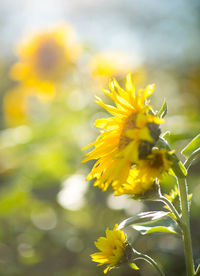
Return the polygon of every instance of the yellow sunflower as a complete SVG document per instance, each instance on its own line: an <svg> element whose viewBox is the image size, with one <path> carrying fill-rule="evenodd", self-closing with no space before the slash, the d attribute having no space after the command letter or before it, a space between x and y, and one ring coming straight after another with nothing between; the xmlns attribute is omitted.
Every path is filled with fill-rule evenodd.
<svg viewBox="0 0 200 276"><path fill-rule="evenodd" d="M146 72L144 68L138 67L139 63L138 57L137 56L133 56L129 53L120 52L116 51L104 51L93 55L89 62L88 66L92 76L94 79L100 81L101 84L107 84L108 80L111 78L116 77L121 78L125 75L127 71L134 72L134 83L137 85L143 84L146 78Z"/></svg>
<svg viewBox="0 0 200 276"><path fill-rule="evenodd" d="M26 123L27 119L28 107L28 101L23 91L24 90L21 86L17 87L8 91L5 95L3 101L3 107L5 119L8 125L13 126Z"/></svg>
<svg viewBox="0 0 200 276"><path fill-rule="evenodd" d="M91 257L93 261L98 263L99 266L103 265L107 265L107 267L104 271L105 274L110 270L116 266L123 262L124 252L125 254L125 249L127 245L125 234L122 230L117 230L118 226L117 223L112 231L108 229L106 231L106 237L100 237L95 244L95 246L101 251L91 255Z"/></svg>
<svg viewBox="0 0 200 276"><path fill-rule="evenodd" d="M171 154L172 156L173 151L169 151L165 149L159 149L155 148L151 151L153 152L147 156L145 160L140 160L138 164L138 168L141 170L145 171L147 175L148 175L155 179L156 178L159 180L161 180L163 174L169 171L170 167L171 167L173 162Z"/></svg>
<svg viewBox="0 0 200 276"><path fill-rule="evenodd" d="M171 156L172 153L167 151L166 149L153 149L151 154L148 155L145 160L139 160L137 164L133 166L129 173L126 183L119 185L113 185L113 189L115 190L115 195L129 194L132 195L142 195L151 189L156 179L157 180L161 180L164 173L167 173L171 167L173 162Z"/></svg>
<svg viewBox="0 0 200 276"><path fill-rule="evenodd" d="M30 88L30 91L34 91L34 88L37 88L39 92L48 93L52 95L54 93L55 85L59 83L62 79L65 73L71 70L76 61L80 54L80 46L75 43L74 39L73 30L68 26L61 26L61 27L44 32L39 33L35 35L21 43L17 49L17 53L20 61L13 65L10 75L12 79L23 82L23 86L24 85Z"/></svg>
<svg viewBox="0 0 200 276"><path fill-rule="evenodd" d="M102 52L93 56L89 64L90 70L92 74L93 77L101 77L106 78L123 75L127 72L127 69L131 71L133 67L133 62L131 62L130 56L124 53L120 52Z"/></svg>
<svg viewBox="0 0 200 276"><path fill-rule="evenodd" d="M94 146L94 149L86 155L84 162L94 159L98 159L87 178L88 180L96 178L94 185L100 187L104 192L110 184L120 184L125 183L132 165L140 159L145 158L150 153L158 138L160 133L159 124L163 122L163 120L152 114L150 105L148 104L146 100L154 91L154 85L149 85L143 90L139 90L137 95L130 74L128 74L126 81L126 88L125 90L121 88L115 79L110 82L110 90L103 90L103 92L111 98L115 103L116 107L114 106L104 104L102 100L97 97L97 103L106 110L113 115L112 117L100 119L95 122L95 126L103 130L95 142L87 146Z"/></svg>

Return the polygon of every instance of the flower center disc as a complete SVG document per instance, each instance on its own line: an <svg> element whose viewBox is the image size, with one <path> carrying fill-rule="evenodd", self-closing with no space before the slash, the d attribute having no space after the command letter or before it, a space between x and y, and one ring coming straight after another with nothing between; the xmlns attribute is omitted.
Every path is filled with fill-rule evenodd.
<svg viewBox="0 0 200 276"><path fill-rule="evenodd" d="M37 53L37 66L41 73L45 74L51 71L52 71L53 68L57 66L57 64L60 60L62 57L62 49L54 40L50 39L48 39L38 48Z"/></svg>
<svg viewBox="0 0 200 276"><path fill-rule="evenodd" d="M136 125L136 121L137 113L133 113L135 114L131 114L127 119L126 123L125 123L120 136L119 145L119 149L121 150L125 148L132 140L133 139L128 138L125 134L125 132L129 129L133 129L137 128Z"/></svg>

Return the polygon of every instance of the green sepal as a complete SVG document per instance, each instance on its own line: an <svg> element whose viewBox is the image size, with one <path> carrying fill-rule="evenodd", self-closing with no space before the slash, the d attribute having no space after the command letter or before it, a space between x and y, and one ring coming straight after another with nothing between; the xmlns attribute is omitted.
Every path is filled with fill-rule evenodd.
<svg viewBox="0 0 200 276"><path fill-rule="evenodd" d="M137 270L139 270L139 267L134 263L129 263L129 265L132 269Z"/></svg>
<svg viewBox="0 0 200 276"><path fill-rule="evenodd" d="M132 262L133 258L134 259L136 255L135 256L135 251L132 247L127 241L125 244L124 251L124 255L123 255L118 263L118 265L120 265L128 262L128 263Z"/></svg>
<svg viewBox="0 0 200 276"><path fill-rule="evenodd" d="M175 186L172 190L171 188L170 194L165 194L165 197L168 197L166 198L172 202L177 198L179 197L179 190L176 184Z"/></svg>
<svg viewBox="0 0 200 276"><path fill-rule="evenodd" d="M187 171L183 164L182 163L178 158L175 153L172 153L171 155L172 161L173 159L172 169L175 175L179 178L185 178L186 174L187 176ZM164 138L160 137L158 140L156 145L157 147L167 149L168 151L172 151L171 147L170 146L166 140Z"/></svg>
<svg viewBox="0 0 200 276"><path fill-rule="evenodd" d="M158 117L163 118L166 116L167 112L167 104L165 98L163 104L161 108L157 114Z"/></svg>
<svg viewBox="0 0 200 276"><path fill-rule="evenodd" d="M200 134L198 134L187 146L183 149L181 153L187 158L189 158L190 155L199 148L200 148Z"/></svg>
<svg viewBox="0 0 200 276"><path fill-rule="evenodd" d="M136 195L138 194L132 195L131 194L131 198L135 200L146 201L156 201L160 196L160 192L159 194L160 188L159 184L154 181L153 185L152 185L151 189L142 194Z"/></svg>

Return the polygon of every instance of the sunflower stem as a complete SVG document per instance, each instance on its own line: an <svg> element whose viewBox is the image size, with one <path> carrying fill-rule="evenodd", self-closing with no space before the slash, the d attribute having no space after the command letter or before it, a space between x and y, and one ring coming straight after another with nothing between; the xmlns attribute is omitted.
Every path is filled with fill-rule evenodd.
<svg viewBox="0 0 200 276"><path fill-rule="evenodd" d="M190 228L189 208L188 196L187 183L185 178L177 178L177 180L179 188L180 196L180 200L182 215L182 222L181 227L183 236L185 255L186 265L187 271L187 275L190 276L194 276L194 265L192 249L191 235Z"/></svg>
<svg viewBox="0 0 200 276"><path fill-rule="evenodd" d="M199 264L195 272L195 276L199 276L200 274L200 264Z"/></svg>
<svg viewBox="0 0 200 276"><path fill-rule="evenodd" d="M149 256L148 255L137 252L134 251L135 254L136 252L137 256L138 257L134 258L134 262L135 261L139 259L143 259L144 260L153 266L159 273L159 275L164 276L165 276L165 273L163 271L156 262L155 260L154 260Z"/></svg>

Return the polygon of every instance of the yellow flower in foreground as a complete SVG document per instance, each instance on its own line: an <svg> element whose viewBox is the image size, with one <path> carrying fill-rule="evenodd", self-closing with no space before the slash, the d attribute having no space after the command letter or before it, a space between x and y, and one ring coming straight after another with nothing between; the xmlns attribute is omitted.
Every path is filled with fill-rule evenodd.
<svg viewBox="0 0 200 276"><path fill-rule="evenodd" d="M169 152L165 149L153 149L152 153L145 158L147 159L138 161L137 165L133 166L127 179L126 183L123 184L119 186L120 185L113 185L113 187L115 191L115 195L129 194L132 195L143 195L143 194L151 189L153 185L155 180L161 180L163 174L168 172L172 164L171 153L172 152Z"/></svg>
<svg viewBox="0 0 200 276"><path fill-rule="evenodd" d="M118 226L117 223L112 231L108 229L106 231L106 237L100 237L95 243L96 247L101 251L91 255L93 261L98 263L99 266L103 265L107 265L107 267L104 271L104 273L106 273L113 268L121 263L123 263L123 259L125 251L125 249L127 245L125 234L122 230L117 230Z"/></svg>
<svg viewBox="0 0 200 276"><path fill-rule="evenodd" d="M84 162L94 159L98 159L87 178L87 180L96 178L94 185L100 187L104 192L110 184L118 184L119 185L126 182L131 166L139 160L145 158L150 153L158 138L160 133L159 124L163 122L163 120L154 115L150 114L150 107L146 100L154 91L154 85L149 85L143 90L139 90L137 95L129 73L126 82L126 90L121 88L115 79L110 84L110 90L103 90L103 92L111 98L115 103L116 107L104 104L100 98L97 98L97 103L114 116L112 117L100 119L95 122L95 126L102 129L102 132L95 142L91 144L87 147L94 146L94 149L85 156L87 156Z"/></svg>
<svg viewBox="0 0 200 276"><path fill-rule="evenodd" d="M30 88L38 88L38 92L48 93L52 94L55 88L55 85L61 81L65 73L72 69L75 62L80 54L80 46L74 42L73 32L71 28L67 26L63 26L58 28L44 32L39 33L35 35L29 39L27 39L18 47L17 51L20 61L15 64L11 69L11 78L15 80L23 82L23 86L24 85Z"/></svg>
<svg viewBox="0 0 200 276"><path fill-rule="evenodd" d="M4 97L3 102L3 106L4 114L7 124L13 126L25 123L27 119L28 107L28 103L27 99L22 91L24 89L23 88L19 86L7 92Z"/></svg>
<svg viewBox="0 0 200 276"><path fill-rule="evenodd" d="M152 188L154 181L154 180L151 176L149 179L147 174L143 174L144 172L145 171L141 171L136 167L138 166L134 166L130 171L127 179L126 182L120 185L113 185L114 193L117 196L125 194L134 195L143 195L144 193Z"/></svg>

